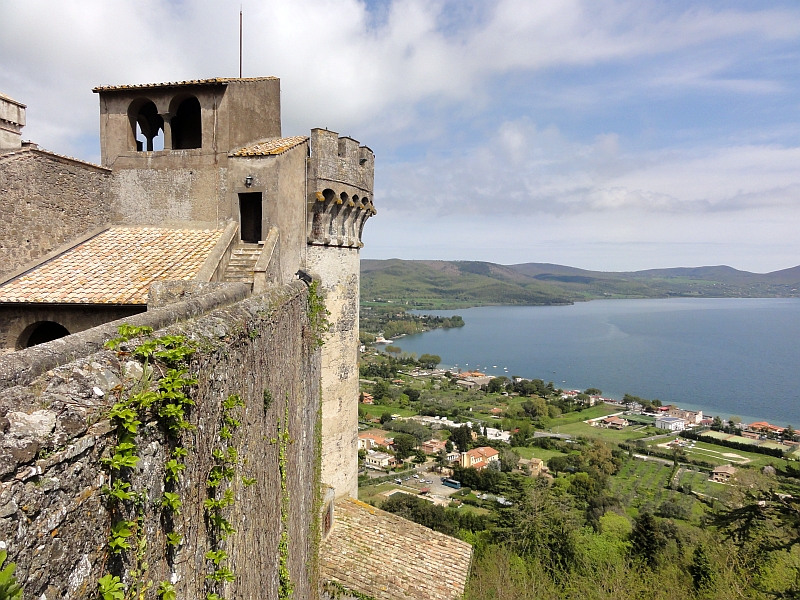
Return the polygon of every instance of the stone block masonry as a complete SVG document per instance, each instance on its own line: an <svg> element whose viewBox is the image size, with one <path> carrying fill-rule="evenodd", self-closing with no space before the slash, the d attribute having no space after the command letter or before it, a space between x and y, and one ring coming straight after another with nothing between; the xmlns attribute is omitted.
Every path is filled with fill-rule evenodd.
<svg viewBox="0 0 800 600"><path fill-rule="evenodd" d="M307 317L307 289L299 281L184 321L175 313L175 322L152 336L184 335L198 345L187 368L199 382L189 390L194 404L187 417L193 428L182 433L179 443L189 451L174 490L183 502L178 515L162 509L166 463L174 446L156 416L143 418L136 439L140 459L131 476L132 489L143 492L139 525L129 541L136 546L136 537L147 539L143 557L149 566L141 579L154 582L144 596L156 599L159 582L173 582L178 598L205 598L211 588L205 576L213 571L213 563L205 558L216 537L203 504L208 497L206 482L215 463L212 452L219 444L225 399L235 393L244 401L235 416L241 423L228 443L239 451L239 474L229 483L235 500L226 515L236 532L216 544L227 552L227 565L235 574L232 581L218 588L227 599L278 598L282 563L287 567L296 599L317 598L317 571L319 462L320 358ZM110 478L100 459L110 457L118 435L107 416L112 405L138 382L156 382L167 367L157 362L144 365L130 354L136 344L122 345L121 351L101 350L74 361L65 353L48 372L14 377L7 370L18 359L41 354L69 348L65 338L0 359L0 370L7 373L0 400L0 540L16 565L26 598L86 598L94 595L99 577L112 572L131 584L130 565L108 551L112 517L109 501L100 491ZM182 542L173 551L165 541L170 530L181 534ZM288 552L278 551L283 524L288 528ZM288 415L288 436L282 438L284 415ZM256 480L247 486L239 475ZM281 505L288 506L288 514L282 518Z"/></svg>
<svg viewBox="0 0 800 600"><path fill-rule="evenodd" d="M28 263L41 257L86 232L109 222L108 202L110 171L98 166L28 147L14 152L0 153L0 196L3 200L3 217L0 221L0 279Z"/></svg>

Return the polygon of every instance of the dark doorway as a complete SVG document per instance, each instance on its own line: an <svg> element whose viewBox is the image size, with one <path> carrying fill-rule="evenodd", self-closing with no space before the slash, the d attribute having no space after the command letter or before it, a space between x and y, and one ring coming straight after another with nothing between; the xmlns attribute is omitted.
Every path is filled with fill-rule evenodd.
<svg viewBox="0 0 800 600"><path fill-rule="evenodd" d="M35 324L27 328L23 335L29 331L31 331L26 340L20 340L26 349L27 348L67 336L69 332L66 328L59 324L51 321L44 321Z"/></svg>
<svg viewBox="0 0 800 600"><path fill-rule="evenodd" d="M202 140L201 106L196 97L189 97L181 102L176 112L176 115L171 119L172 137L172 149L194 149L201 148Z"/></svg>
<svg viewBox="0 0 800 600"><path fill-rule="evenodd" d="M251 243L258 243L262 238L262 193L258 192L251 192L249 193L239 193L240 223L241 241Z"/></svg>

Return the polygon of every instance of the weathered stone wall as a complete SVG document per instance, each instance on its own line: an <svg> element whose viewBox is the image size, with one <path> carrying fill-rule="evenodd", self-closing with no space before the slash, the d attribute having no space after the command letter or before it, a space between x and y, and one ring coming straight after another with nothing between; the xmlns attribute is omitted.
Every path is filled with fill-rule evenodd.
<svg viewBox="0 0 800 600"><path fill-rule="evenodd" d="M18 305L0 304L0 354L24 348L33 325L46 321L57 323L65 328L72 334L112 321L145 311L145 306L120 306L42 305Z"/></svg>
<svg viewBox="0 0 800 600"><path fill-rule="evenodd" d="M0 221L0 278L11 273L31 261L43 256L73 239L108 222L108 201L110 172L103 168L34 149L25 148L16 152L0 154L0 196L3 207L3 217Z"/></svg>
<svg viewBox="0 0 800 600"><path fill-rule="evenodd" d="M115 168L111 189L113 193L111 215L113 222L132 225L217 227L228 216L220 213L220 204L225 195L219 188L224 185L225 170L217 167L208 156L191 156L199 151L188 150L184 151L173 151L163 160L155 160L141 168Z"/></svg>
<svg viewBox="0 0 800 600"><path fill-rule="evenodd" d="M204 556L210 548L211 529L203 503L207 496L206 480L213 465L212 450L219 445L223 419L222 402L232 394L240 395L244 403L235 416L241 423L228 444L239 449L240 465L231 485L236 502L225 514L237 531L221 544L230 557L225 564L235 572L235 579L221 590L226 598L278 598L282 490L279 457L281 447L285 448L289 543L287 563L296 599L316 598L316 556L317 522L320 362L307 319L307 290L301 282L255 296L153 334L185 334L199 345L188 369L200 382L190 390L195 404L187 417L195 429L183 433L179 443L189 451L176 490L183 502L180 514L171 516L159 507L164 489L164 465L175 442L170 442L155 415L142 419L137 439L139 462L132 475L133 489L144 492L142 525L136 530L146 532L148 572L139 579L155 582L144 597L155 598L159 581L173 581L179 598L204 598L210 589L205 576L213 569ZM107 417L110 407L149 371L128 353L134 345L119 353L105 349L69 363L63 354L63 364L37 376L35 371L15 376L8 368L27 363L40 367L44 353L70 349L70 337L0 358L0 518L0 540L17 566L17 575L29 598L86 598L93 594L99 577L108 572L126 577L124 565L107 550L112 517L107 500L99 491L110 480L101 463L116 442L116 434ZM182 545L173 553L167 550L165 535L171 529L183 535ZM281 445L279 426L288 412L288 443ZM167 308L131 317L131 322L143 322ZM186 315L203 300L199 298L181 304ZM165 367L156 363L152 381L159 379ZM239 476L255 477L256 483L246 486ZM129 505L125 514L136 518ZM92 337L93 329L78 335Z"/></svg>
<svg viewBox="0 0 800 600"><path fill-rule="evenodd" d="M359 294L359 253L357 249L328 246L309 245L307 249L308 268L314 275L319 277L325 294L325 301L332 326L322 350L322 481L334 487L337 498L350 496L357 497L358 489L357 475L358 433L358 328Z"/></svg>

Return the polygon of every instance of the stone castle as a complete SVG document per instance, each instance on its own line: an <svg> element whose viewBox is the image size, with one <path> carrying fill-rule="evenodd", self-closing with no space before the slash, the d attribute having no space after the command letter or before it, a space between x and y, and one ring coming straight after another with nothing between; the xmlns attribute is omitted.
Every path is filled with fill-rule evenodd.
<svg viewBox="0 0 800 600"><path fill-rule="evenodd" d="M230 518L238 533L223 544L237 575L219 588L232 598L277 598L290 574L295 598L317 598L320 594L382 598L455 598L463 591L471 554L468 545L357 503L359 249L364 224L376 211L373 204L374 153L354 140L320 128L305 136L282 137L279 79L263 77L99 87L101 166L62 156L22 140L26 106L0 94L0 194L5 212L0 228L0 545L16 563L28 598L79 598L92 596L102 573L116 574L124 585L135 586L145 563L154 598L159 580L174 585L179 597L204 598L211 591L202 549L219 542L209 528L200 488L213 463L207 454L187 457L181 481L166 486L164 468L171 442L168 433L150 421L137 439L143 451L130 478L155 507L167 487L183 494L183 521L167 520L184 541L169 550L163 512L140 510L135 534L148 542L133 563L109 553L106 546L112 522L121 518L101 493L109 479L104 463L114 451L114 427L107 414L114 400L148 380L148 367L104 347L122 322L188 338L196 345L188 370L197 377L186 447L209 449L227 414L219 405L226 396L242 397L241 431L231 439L246 456L236 467L252 469L255 483L246 487L230 484L237 507ZM319 348L310 307L319 289L330 323ZM413 567L414 556L426 548L429 561ZM280 451L276 449L282 430L292 442ZM363 538L364 529L394 533Z"/></svg>

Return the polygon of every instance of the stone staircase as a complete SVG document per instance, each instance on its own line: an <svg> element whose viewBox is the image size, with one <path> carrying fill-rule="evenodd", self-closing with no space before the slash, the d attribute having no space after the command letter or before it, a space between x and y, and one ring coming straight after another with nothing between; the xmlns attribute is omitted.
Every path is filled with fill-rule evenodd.
<svg viewBox="0 0 800 600"><path fill-rule="evenodd" d="M225 272L224 280L228 282L240 282L252 285L254 280L254 268L263 248L263 244L259 243L239 243L233 250Z"/></svg>

